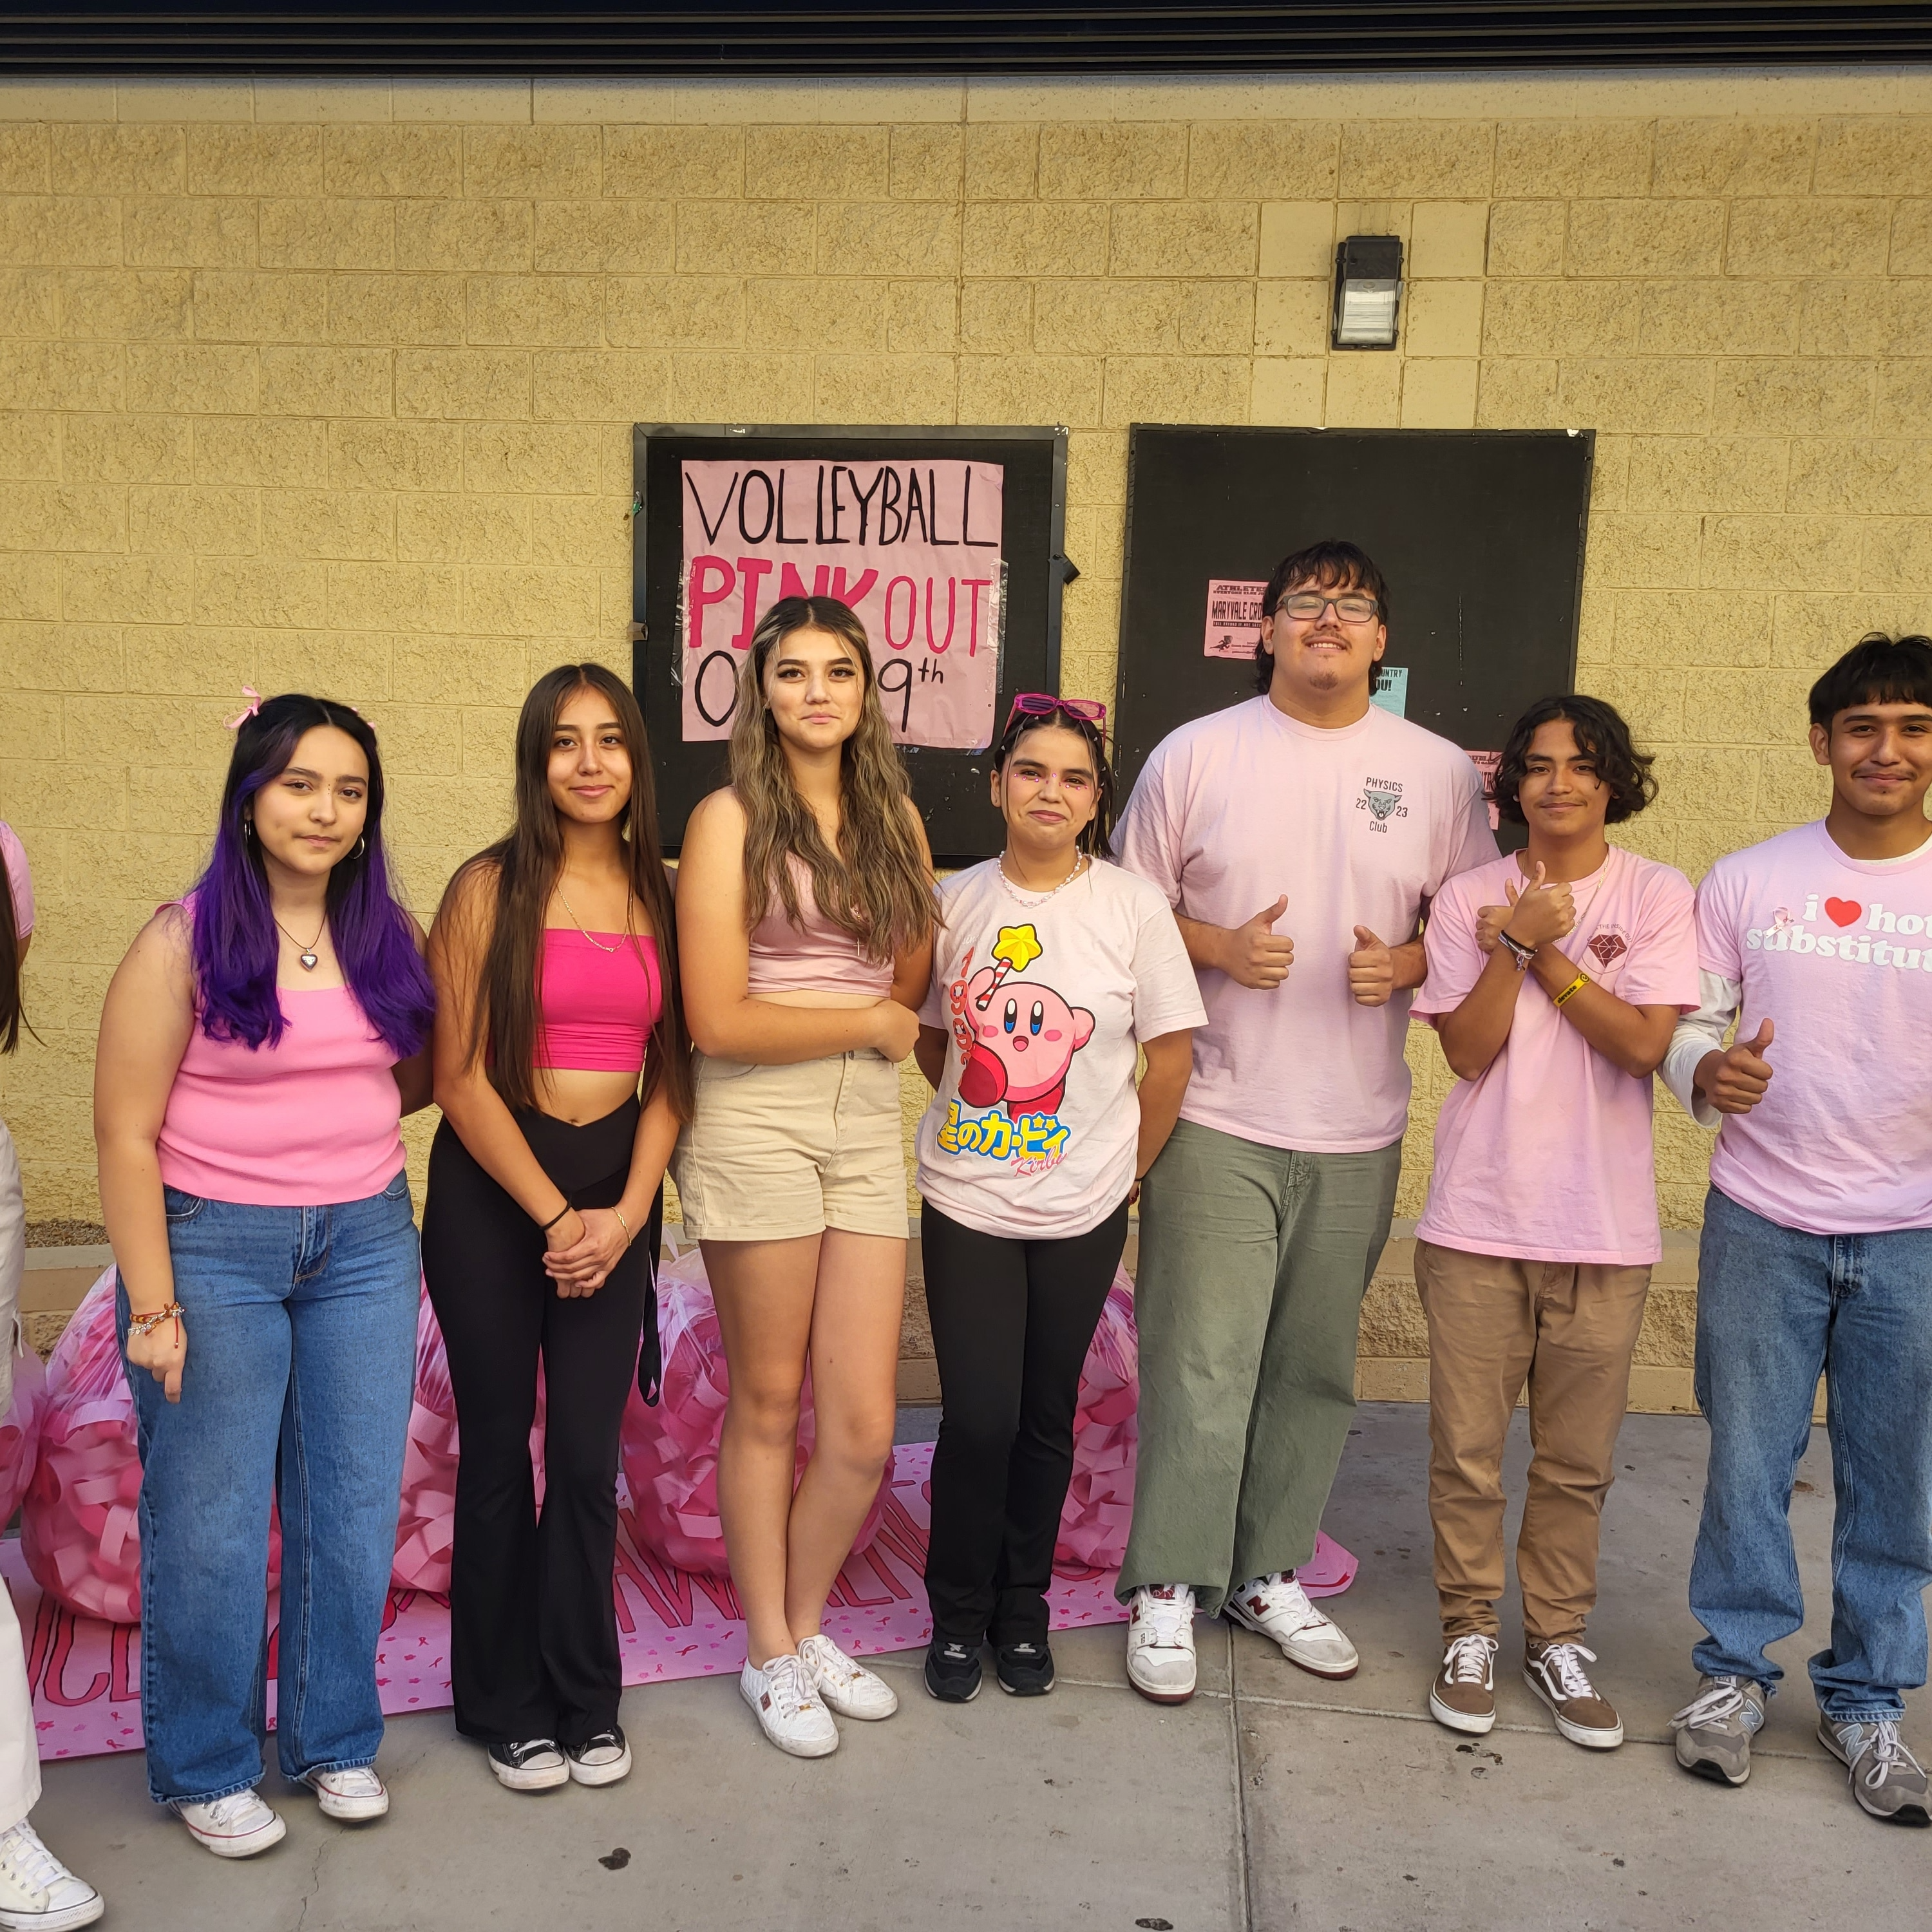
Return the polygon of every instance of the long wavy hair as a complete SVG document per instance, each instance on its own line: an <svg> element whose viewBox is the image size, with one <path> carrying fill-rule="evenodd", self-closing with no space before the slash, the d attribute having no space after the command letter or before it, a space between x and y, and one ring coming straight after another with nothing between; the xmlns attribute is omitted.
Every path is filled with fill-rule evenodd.
<svg viewBox="0 0 1932 1932"><path fill-rule="evenodd" d="M304 734L324 725L343 731L362 750L370 775L364 831L357 846L337 862L328 878L326 903L328 932L349 988L370 1025L400 1060L412 1057L424 1044L434 1018L434 991L417 946L414 925L392 891L382 836L385 786L376 733L347 705L302 694L284 694L266 700L238 726L212 855L191 895L191 953L200 1027L210 1040L242 1042L252 1049L278 1045L287 1024L277 992L279 944L263 857L249 823L255 796L288 767Z"/></svg>
<svg viewBox="0 0 1932 1932"><path fill-rule="evenodd" d="M904 806L911 786L883 712L865 626L848 604L826 597L781 598L756 627L742 668L729 749L730 782L747 818L743 856L748 926L756 927L776 900L794 926L802 926L800 894L790 860L795 856L810 873L814 897L824 917L856 940L866 958L883 962L925 940L936 924L932 880ZM860 668L863 692L857 727L842 748L840 851L833 850L796 785L765 693L766 671L777 646L790 634L812 628L840 638Z"/></svg>
<svg viewBox="0 0 1932 1932"><path fill-rule="evenodd" d="M655 941L662 999L644 1066L643 1096L647 1103L662 1086L680 1120L690 1118L692 1086L688 1046L682 1023L673 898L662 856L650 754L641 711L629 686L604 665L589 662L560 665L539 678L525 698L517 725L514 748L514 823L509 833L459 868L444 896L446 909L460 886L478 872L494 874L494 917L466 1043L466 1066L488 1050L490 1082L513 1110L536 1106L532 1064L541 1025L542 938L546 909L563 867L562 836L549 785L550 750L561 710L577 692L589 690L608 701L623 736L632 766L632 791L620 826L632 898L644 908Z"/></svg>

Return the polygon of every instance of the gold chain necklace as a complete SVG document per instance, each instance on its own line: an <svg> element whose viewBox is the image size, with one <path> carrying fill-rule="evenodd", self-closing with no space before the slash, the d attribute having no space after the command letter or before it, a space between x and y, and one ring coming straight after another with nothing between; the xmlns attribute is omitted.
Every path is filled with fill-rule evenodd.
<svg viewBox="0 0 1932 1932"><path fill-rule="evenodd" d="M564 892L560 878L556 889L558 896L582 935L597 950L607 954L614 954L622 948L620 945L604 946L591 934L576 914ZM627 896L627 928L628 924L628 900Z"/></svg>

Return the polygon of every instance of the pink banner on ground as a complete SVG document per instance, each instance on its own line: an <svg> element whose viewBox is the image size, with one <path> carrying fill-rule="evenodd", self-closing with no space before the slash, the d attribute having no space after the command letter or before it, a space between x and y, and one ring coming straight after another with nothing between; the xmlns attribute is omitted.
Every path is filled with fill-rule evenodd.
<svg viewBox="0 0 1932 1932"><path fill-rule="evenodd" d="M141 1748L139 1626L75 1615L43 1594L27 1571L16 1538L0 1541L0 1574L11 1592L26 1641L40 1756L47 1761ZM745 1628L730 1580L677 1570L647 1552L634 1534L627 1496L622 1502L615 1591L626 1685L737 1672L745 1660ZM928 1518L928 1480L932 1444L898 1448L879 1531L868 1551L849 1560L834 1590L824 1628L849 1653L867 1656L917 1648L930 1637L931 1619L922 1581ZM448 1599L424 1591L392 1590L376 1668L383 1710L392 1716L449 1706ZM1112 1570L1060 1568L1048 1598L1055 1630L1122 1622ZM1300 1576L1311 1596L1338 1594L1354 1580L1355 1559L1324 1535ZM274 1603L272 1598L268 1696L272 1723L274 1704Z"/></svg>
<svg viewBox="0 0 1932 1932"><path fill-rule="evenodd" d="M899 743L968 750L986 748L992 740L1000 634L1004 470L997 464L933 459L848 462L765 458L682 464L682 562L680 591L682 737L688 742L728 736L739 671L758 619L787 596L827 596L850 604L866 627L886 718Z"/></svg>

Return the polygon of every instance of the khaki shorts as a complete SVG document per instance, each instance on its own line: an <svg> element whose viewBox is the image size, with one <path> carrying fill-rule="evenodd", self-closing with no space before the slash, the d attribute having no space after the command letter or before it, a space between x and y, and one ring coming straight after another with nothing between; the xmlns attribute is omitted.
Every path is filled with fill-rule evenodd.
<svg viewBox="0 0 1932 1932"><path fill-rule="evenodd" d="M688 1237L716 1240L775 1240L812 1235L827 1229L902 1238L908 1228L905 1169L897 1069L874 1050L866 1049L789 1066L755 1066L694 1055L694 1114L681 1134L672 1163Z"/></svg>

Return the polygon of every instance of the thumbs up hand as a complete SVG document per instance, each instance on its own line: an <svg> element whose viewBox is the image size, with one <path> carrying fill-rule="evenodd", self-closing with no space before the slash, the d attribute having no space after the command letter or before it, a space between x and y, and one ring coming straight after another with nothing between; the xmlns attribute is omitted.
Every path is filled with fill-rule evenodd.
<svg viewBox="0 0 1932 1932"><path fill-rule="evenodd" d="M1748 1041L1741 1039L1729 1049L1707 1054L1698 1064L1694 1082L1720 1114L1745 1114L1763 1099L1774 1070L1765 1056L1774 1039L1774 1023L1768 1018L1762 1021L1755 1036Z"/></svg>
<svg viewBox="0 0 1932 1932"><path fill-rule="evenodd" d="M1522 945L1534 948L1563 938L1574 928L1576 921L1571 887L1568 882L1545 883L1545 867L1539 861L1527 887L1520 891L1513 879L1504 882L1512 908L1504 929Z"/></svg>
<svg viewBox="0 0 1932 1932"><path fill-rule="evenodd" d="M1358 924L1353 929L1356 944L1347 963L1351 994L1358 1004L1372 1006L1387 1004L1394 988L1394 962L1390 947L1370 929Z"/></svg>
<svg viewBox="0 0 1932 1932"><path fill-rule="evenodd" d="M1220 965L1239 985L1252 989L1268 990L1278 987L1287 976L1294 955L1292 939L1273 932L1273 924L1286 911L1288 902L1286 895L1238 927L1225 929Z"/></svg>

